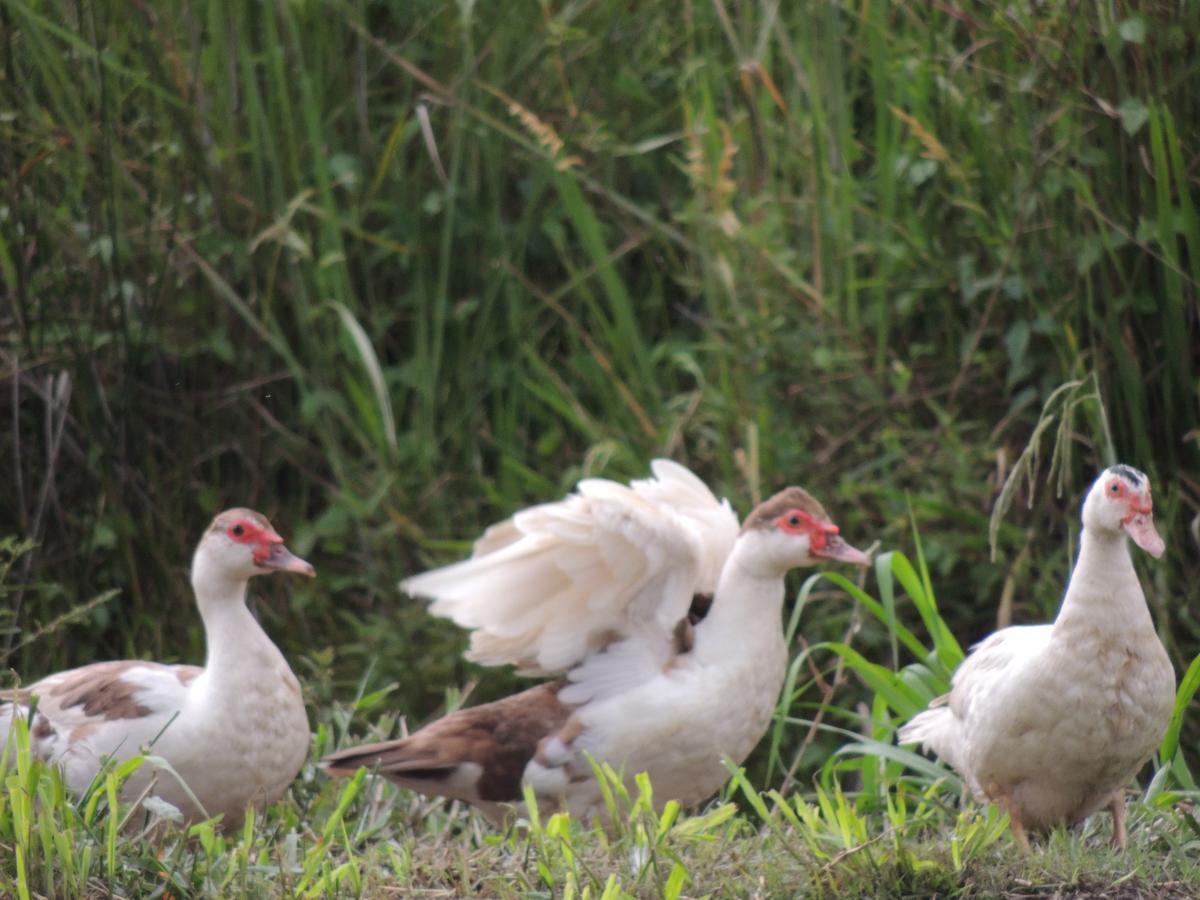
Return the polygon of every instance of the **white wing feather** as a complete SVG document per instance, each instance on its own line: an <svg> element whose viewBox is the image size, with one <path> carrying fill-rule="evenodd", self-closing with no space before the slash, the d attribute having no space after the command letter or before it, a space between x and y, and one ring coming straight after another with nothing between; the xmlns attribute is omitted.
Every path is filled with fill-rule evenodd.
<svg viewBox="0 0 1200 900"><path fill-rule="evenodd" d="M36 716L31 724L31 750L36 757L49 763L62 766L69 786L76 791L85 790L106 756L124 759L138 754L143 746L152 744L169 726L185 705L188 693L186 683L195 667L171 666L150 662L123 663L124 669L113 671L114 663L101 663L53 674L20 691L21 696L37 696ZM64 696L56 690L68 684L83 685L93 679L98 683L120 681L126 686L130 700L137 704L142 714L111 716L88 712L84 703L63 705ZM28 708L20 702L0 705L0 749L8 739L14 718L28 716Z"/></svg>
<svg viewBox="0 0 1200 900"><path fill-rule="evenodd" d="M673 628L687 613L694 593L715 591L717 578L738 534L738 520L727 502L717 500L705 485L685 467L660 459L651 466L655 477L623 485L605 479L586 479L564 500L532 507L488 529L477 543L472 558L407 579L400 587L411 595L434 598L431 611L473 631L468 658L487 665L516 664L526 675L569 672L608 646L611 659L588 670L600 682L611 682L610 662L652 664L670 650Z"/></svg>
<svg viewBox="0 0 1200 900"><path fill-rule="evenodd" d="M900 743L917 742L935 753L967 779L977 796L982 796L982 791L968 762L970 751L975 744L989 740L988 734L981 734L992 726L1003 728L1003 724L989 721L995 717L991 712L979 710L980 704L1002 692L1006 694L1021 683L1020 676L1028 661L1036 658L1050 641L1052 625L1029 625L1004 628L994 633L976 645L954 674L950 693L941 699L941 703L922 712L901 728L898 736ZM1028 704L1019 704L1022 709L1028 709Z"/></svg>
<svg viewBox="0 0 1200 900"><path fill-rule="evenodd" d="M1052 632L1052 624L1012 626L997 631L973 647L972 651L953 676L949 704L951 711L960 719L968 719L980 698L994 693L999 685L1012 685L1027 662L1038 655L1048 645Z"/></svg>

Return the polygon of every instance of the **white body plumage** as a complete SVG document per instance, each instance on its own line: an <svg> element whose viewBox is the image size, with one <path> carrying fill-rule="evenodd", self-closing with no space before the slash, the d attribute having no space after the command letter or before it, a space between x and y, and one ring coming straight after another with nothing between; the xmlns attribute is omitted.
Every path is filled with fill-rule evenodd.
<svg viewBox="0 0 1200 900"><path fill-rule="evenodd" d="M561 680L494 703L455 712L404 739L339 751L322 762L332 773L347 774L363 764L412 789L467 800L498 821L526 783L548 809L563 805L580 817L606 813L588 756L632 776L648 772L657 802L698 803L715 793L729 776L722 759L742 762L767 729L785 673L787 654L780 623L786 571L825 559L865 563L866 556L843 542L819 503L799 488L789 488L757 507L740 530L732 509L683 466L660 459L653 464L654 478L623 485L600 479L584 480L568 498L526 510L484 532L470 559L408 579L403 586L407 593L434 598L430 610L472 630L468 658L489 665L513 664L525 674L560 676Z"/></svg>
<svg viewBox="0 0 1200 900"><path fill-rule="evenodd" d="M188 821L221 814L226 828L241 822L245 808L273 802L282 795L307 757L310 734L299 683L281 654L245 606L246 583L251 576L271 569L312 575L312 566L289 553L264 517L247 510L230 510L217 517L200 543L193 561L192 582L205 630L208 652L205 668L133 660L98 663L48 676L20 693L37 699L36 713L29 725L34 756L62 768L66 785L76 793L86 789L108 758L118 762L145 752L152 757L125 781L122 796L128 803L147 792L177 807ZM14 716L28 716L28 706L18 703L0 707L0 741L7 739Z"/></svg>
<svg viewBox="0 0 1200 900"><path fill-rule="evenodd" d="M977 645L955 675L952 690L944 702L918 715L900 731L901 742L918 741L962 774L977 798L994 800L1009 812L1019 839L1024 841L1024 830L1073 823L1107 805L1114 813L1114 840L1123 845L1124 786L1157 749L1173 710L1175 683L1173 667L1156 633L1128 549L1126 534L1156 557L1164 547L1152 524L1149 481L1137 471L1120 465L1101 474L1085 501L1079 554L1058 616L1052 625L1007 627Z"/></svg>

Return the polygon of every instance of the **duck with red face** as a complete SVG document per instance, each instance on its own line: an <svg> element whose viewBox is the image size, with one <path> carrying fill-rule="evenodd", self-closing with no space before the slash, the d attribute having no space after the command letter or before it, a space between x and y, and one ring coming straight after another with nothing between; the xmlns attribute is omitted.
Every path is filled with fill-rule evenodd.
<svg viewBox="0 0 1200 900"><path fill-rule="evenodd" d="M122 761L147 749L167 761L175 772L158 771L147 762L124 782L122 797L131 802L147 791L179 809L188 821L220 815L226 829L241 822L247 807L268 804L281 797L307 757L310 733L299 684L284 658L245 606L248 579L277 571L314 576L313 566L291 553L264 515L237 507L219 514L206 530L192 558L191 583L206 635L207 659L204 667L129 660L96 663L51 675L18 692L20 701L0 707L0 743L7 739L14 718L29 716L29 703L36 697L36 712L29 726L35 756L62 768L68 787L82 793L107 759Z"/></svg>
<svg viewBox="0 0 1200 900"><path fill-rule="evenodd" d="M1175 695L1174 669L1153 625L1125 538L1157 558L1166 547L1154 524L1151 486L1146 474L1121 464L1102 471L1082 504L1080 549L1058 616L1052 625L1015 626L997 631L977 646L954 675L952 690L902 728L898 739L921 743L962 775L979 801L991 800L1007 811L1017 842L1028 847L1028 832L1076 822L1104 807L1112 814L1114 845L1126 846L1124 789L1160 744L1173 711Z"/></svg>
<svg viewBox="0 0 1200 900"><path fill-rule="evenodd" d="M505 821L527 786L546 811L564 807L578 818L604 817L608 811L590 759L608 764L628 777L649 773L655 803L699 804L715 793L729 777L723 760L743 761L769 726L789 660L781 624L785 574L793 568L831 561L865 565L869 557L845 542L821 505L801 487L787 488L758 506L740 528L732 509L683 466L661 459L652 465L654 477L626 485L588 478L566 499L529 508L484 532L469 559L410 578L402 586L409 594L434 598L431 610L471 630L470 659L488 665L515 665L522 674L554 676L554 680L500 701L455 712L402 739L341 750L322 761L329 772L343 776L367 766L407 789L469 801L497 824Z"/></svg>
<svg viewBox="0 0 1200 900"><path fill-rule="evenodd" d="M1125 532L1138 546L1156 558L1160 558L1165 549L1165 544L1155 527L1152 514L1153 510L1150 481L1143 473L1123 464L1109 468L1102 477L1103 489L1094 500L1091 493L1088 498L1093 508L1090 513L1085 502L1084 512L1085 524L1090 519L1094 527L1114 530L1114 526ZM1104 502L1100 502L1099 496L1104 497Z"/></svg>

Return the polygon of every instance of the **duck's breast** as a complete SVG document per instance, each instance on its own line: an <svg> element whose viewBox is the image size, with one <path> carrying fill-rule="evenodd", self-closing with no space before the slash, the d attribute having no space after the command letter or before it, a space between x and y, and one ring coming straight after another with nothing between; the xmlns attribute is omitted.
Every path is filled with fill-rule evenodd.
<svg viewBox="0 0 1200 900"><path fill-rule="evenodd" d="M661 675L624 694L582 707L577 714L583 728L574 748L582 761L583 750L625 772L630 781L638 772L648 772L658 806L672 798L686 807L703 801L719 790L729 777L724 758L740 765L760 741L773 716L786 669L787 651L781 635L778 640L754 654L731 653L725 664L702 666L689 653L676 658Z"/></svg>
<svg viewBox="0 0 1200 900"><path fill-rule="evenodd" d="M1174 703L1174 674L1162 644L1094 629L1055 634L1045 650L982 698L972 710L967 763L983 790L992 796L1009 793L1023 808L1026 824L1033 827L1077 820L1103 805L1152 754L1162 738Z"/></svg>

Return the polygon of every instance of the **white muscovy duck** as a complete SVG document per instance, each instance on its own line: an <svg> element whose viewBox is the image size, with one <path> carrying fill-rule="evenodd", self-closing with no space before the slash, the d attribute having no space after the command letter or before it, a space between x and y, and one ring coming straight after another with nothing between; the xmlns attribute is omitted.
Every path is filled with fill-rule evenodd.
<svg viewBox="0 0 1200 900"><path fill-rule="evenodd" d="M1167 729L1175 698L1175 672L1154 628L1125 537L1158 558L1165 546L1153 523L1150 481L1143 473L1120 464L1103 471L1090 490L1082 507L1083 528L1078 555L1058 616L1052 625L1014 626L996 632L976 646L954 675L951 691L899 730L900 743L919 742L960 773L980 802L993 801L1009 813L1013 834L1022 846L1029 847L1027 831L1074 823L1105 806L1112 813L1114 845L1126 846L1124 787L1155 751Z"/></svg>
<svg viewBox="0 0 1200 900"><path fill-rule="evenodd" d="M723 757L742 762L767 729L784 679L788 653L780 623L788 570L829 559L866 565L867 555L845 543L819 503L799 487L789 487L755 508L741 529L728 502L719 502L699 478L678 463L657 459L652 467L655 477L626 486L602 479L586 479L565 500L532 507L485 531L470 559L408 579L401 586L408 594L435 598L430 611L472 630L468 658L486 665L514 664L522 674L564 676L499 701L450 713L407 738L342 750L321 761L328 772L344 776L367 766L407 789L471 802L496 824L502 823L527 783L547 811L562 806L581 819L606 812L586 754L632 776L648 771L659 806L671 798L686 806L707 799L728 780Z"/></svg>
<svg viewBox="0 0 1200 900"><path fill-rule="evenodd" d="M231 509L217 515L199 543L192 561L191 581L205 630L207 653L205 668L134 660L97 663L51 675L15 693L21 698L0 708L0 749L8 738L14 716L28 716L31 699L38 699L30 729L32 754L61 768L68 788L77 793L86 789L107 758L122 761L149 747L149 753L165 759L188 787L184 788L172 774L145 763L125 783L122 796L127 802L137 800L154 780L150 793L177 807L189 821L222 814L226 829L241 823L246 807L267 805L282 796L306 759L311 736L299 684L284 658L244 604L248 579L267 572L282 571L314 576L313 566L292 554L264 516L248 509Z"/></svg>

